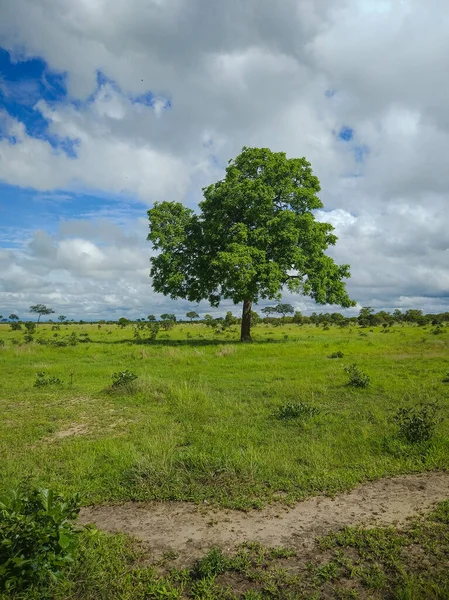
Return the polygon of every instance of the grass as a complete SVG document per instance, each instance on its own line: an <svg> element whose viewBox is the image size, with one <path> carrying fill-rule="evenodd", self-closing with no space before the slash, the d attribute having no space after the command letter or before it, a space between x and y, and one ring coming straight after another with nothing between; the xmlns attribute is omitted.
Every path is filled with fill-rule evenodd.
<svg viewBox="0 0 449 600"><path fill-rule="evenodd" d="M181 570L170 567L170 562L176 557L168 555L158 564L147 565L144 551L124 535L106 535L94 530L88 529L80 534L79 546L74 561L68 571L66 580L14 595L0 595L0 600L146 600L164 598L172 599L217 600L291 600L331 598L339 599L376 598L392 598L403 600L447 599L449 587L449 501L445 501L429 516L415 520L404 528L377 528L369 529L347 528L334 532L316 541L315 547L305 555L288 548L267 548L255 543L245 543L232 553L224 553L218 548L213 549L191 568Z"/></svg>
<svg viewBox="0 0 449 600"><path fill-rule="evenodd" d="M67 492L82 491L85 504L132 499L208 501L239 508L260 507L282 492L287 503L318 493L334 494L365 480L401 473L449 468L449 438L444 421L430 443L414 446L397 439L393 416L399 407L438 400L443 418L449 415L449 387L443 380L448 370L449 335L433 336L429 328L393 326L390 331L330 328L326 330L312 326L255 327L253 344L239 345L236 330L218 335L200 324L179 325L151 344L134 344L131 327L85 325L62 326L56 337L49 325L40 325L34 343L23 344L23 333L10 331L8 325L0 325L0 411L0 488L9 487L30 474L37 484ZM281 420L274 417L284 405L301 403L320 410L310 418ZM351 388L343 368L354 363L372 379L370 388ZM73 333L86 335L91 341L64 348L36 344L38 338L49 340L66 338ZM128 386L112 388L112 374L127 370L139 377ZM37 373L63 382L35 387ZM345 358L331 360L327 357L341 350Z"/></svg>

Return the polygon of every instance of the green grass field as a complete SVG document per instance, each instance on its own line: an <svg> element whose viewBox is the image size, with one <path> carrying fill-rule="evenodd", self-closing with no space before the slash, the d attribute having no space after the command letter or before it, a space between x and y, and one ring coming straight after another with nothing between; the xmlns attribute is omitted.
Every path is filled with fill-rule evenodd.
<svg viewBox="0 0 449 600"><path fill-rule="evenodd" d="M449 464L449 439L447 422L440 425L432 442L424 448L411 446L396 438L393 417L398 407L438 400L442 416L448 416L449 384L443 381L449 368L449 335L433 335L430 328L393 326L386 334L379 328L372 330L288 326L272 328L262 325L254 329L255 343L243 345L234 341L238 333L216 335L202 325L180 325L153 344L135 345L131 328L89 325L62 327L56 338L48 325L39 326L36 338L61 339L73 332L87 334L91 341L67 348L34 344L12 344L24 336L2 325L0 337L6 343L0 349L0 453L1 486L9 486L29 474L40 484L53 486L65 492L82 491L86 503L133 499L183 499L198 502L205 499L229 506L244 508L259 505L280 497L290 501L316 493L332 493L352 487L361 481L399 473L447 468ZM321 411L308 420L277 420L273 414L284 404L304 402ZM354 363L371 377L370 388L350 388L343 367ZM110 391L112 373L127 369L139 376L134 385L121 391ZM62 385L34 386L38 372L61 379ZM327 357L340 350L345 356L335 360Z"/></svg>
<svg viewBox="0 0 449 600"><path fill-rule="evenodd" d="M217 335L203 325L179 325L150 344L135 344L132 327L85 325L62 326L56 333L49 325L40 325L32 343L23 344L23 333L0 324L0 433L0 484L2 492L29 475L34 483L66 493L82 492L85 504L136 499L206 501L224 506L246 509L273 501L292 502L317 493L334 494L368 480L396 474L449 468L449 383L445 381L449 370L449 334L434 334L432 327L399 326L369 329L287 325L278 328L259 324L254 330L254 344L237 343L237 330ZM290 596L266 592L259 585L253 595L226 596L224 591L198 592L190 579L188 596L178 595L176 584L142 568L124 589L116 582L124 562L134 568L140 561L121 536L98 538L94 545L86 546L82 559L109 563L99 575L98 565L92 567L92 582L81 585L77 573L87 567L75 564L68 587L51 592L48 598L256 598L301 597L299 589ZM410 444L400 438L393 418L399 407L413 406L423 402L439 402L441 421L430 443ZM302 402L318 411L305 419L278 419L280 408ZM372 379L368 388L350 388L344 368L354 363ZM38 339L53 340L67 339L72 332L91 341L61 348L36 343ZM117 390L111 388L113 373L127 369L138 376L134 383ZM62 383L36 386L37 374L59 378ZM313 571L314 582L333 577L326 571ZM154 584L155 594L139 592L144 577L148 590ZM338 574L344 568L341 562L327 569ZM339 351L345 356L334 360L328 356ZM174 585L173 595L159 591ZM102 592L95 586L105 577ZM448 549L447 541L433 544ZM381 560L389 561L385 548ZM390 582L388 572L381 583ZM402 598L427 597L413 594ZM403 590L409 584L401 578Z"/></svg>

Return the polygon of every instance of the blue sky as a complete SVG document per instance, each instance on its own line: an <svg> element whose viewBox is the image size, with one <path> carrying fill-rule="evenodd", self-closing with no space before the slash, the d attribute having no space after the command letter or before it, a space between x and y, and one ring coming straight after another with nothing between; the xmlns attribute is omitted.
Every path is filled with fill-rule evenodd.
<svg viewBox="0 0 449 600"><path fill-rule="evenodd" d="M360 304L389 309L416 307L435 312L449 306L447 194L449 179L446 162L449 146L445 57L449 55L449 32L438 11L414 2L378 4L359 0L318 2L310 12L296 12L296 0L286 0L278 7L249 0L245 9L235 0L218 5L213 13L205 0L186 11L183 2L163 4L138 0L123 3L107 0L101 5L57 0L51 12L45 0L17 0L0 8L0 313L23 311L36 302L48 303L71 317L130 316L170 311L180 314L190 308L184 301L174 302L152 292L149 279L146 211L156 200L176 200L195 208L203 186L221 178L228 159L238 154L242 146L263 146L295 156L307 156L320 180L325 208L317 216L333 223L340 240L331 253L338 262L351 263L350 293ZM310 300L286 295L286 299L306 313L317 309ZM225 303L219 312L234 308Z"/></svg>

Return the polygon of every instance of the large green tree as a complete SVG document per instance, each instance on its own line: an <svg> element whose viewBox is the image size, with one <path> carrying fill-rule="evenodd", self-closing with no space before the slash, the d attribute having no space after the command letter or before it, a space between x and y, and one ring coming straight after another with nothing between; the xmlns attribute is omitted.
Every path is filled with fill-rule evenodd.
<svg viewBox="0 0 449 600"><path fill-rule="evenodd" d="M195 303L207 299L212 306L218 306L221 299L230 299L235 303L243 303L241 341L250 341L251 316L252 304L262 299L281 299L283 289L310 296L318 303L338 304L345 307L354 305L347 294L344 281L349 275L349 265L338 266L324 251L337 240L330 224L316 221L312 211L323 206L317 194L320 190L318 178L313 175L310 163L304 158L288 159L284 153L276 153L264 148L243 148L242 153L228 164L224 179L203 189L204 199L199 205L199 213L174 202L158 202L148 212L150 232L148 238L159 253L151 259L151 274L154 290L174 298L183 298Z"/></svg>

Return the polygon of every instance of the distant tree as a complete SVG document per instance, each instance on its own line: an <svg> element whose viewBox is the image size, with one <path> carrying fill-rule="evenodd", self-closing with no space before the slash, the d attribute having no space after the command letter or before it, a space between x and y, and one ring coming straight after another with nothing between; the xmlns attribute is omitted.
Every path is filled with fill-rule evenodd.
<svg viewBox="0 0 449 600"><path fill-rule="evenodd" d="M10 321L17 321L19 320L19 316L17 314L13 313L11 314L10 314L8 318L9 318Z"/></svg>
<svg viewBox="0 0 449 600"><path fill-rule="evenodd" d="M204 324L208 327L215 327L216 325L215 319L209 314L206 314L204 317Z"/></svg>
<svg viewBox="0 0 449 600"><path fill-rule="evenodd" d="M37 305L30 306L29 311L30 309L30 313L38 314L38 319L37 323L41 322L40 321L41 316L49 315L54 313L55 312L53 309L42 304L35 304Z"/></svg>
<svg viewBox="0 0 449 600"><path fill-rule="evenodd" d="M333 303L347 307L354 305L347 294L343 280L349 277L349 265L339 266L324 252L337 241L331 224L317 221L313 211L323 206L317 194L320 190L319 179L313 175L310 163L304 158L287 159L285 153L273 152L266 148L243 148L242 153L228 164L224 179L203 189L204 198L197 213L176 202L156 203L148 212L150 232L147 238L160 254L151 258L151 274L154 290L174 298L184 298L196 303L206 298L212 306L218 306L222 299L231 299L235 304L243 303L240 341L250 341L251 317L252 304L262 299L280 300L283 289L310 296L320 304Z"/></svg>
<svg viewBox="0 0 449 600"><path fill-rule="evenodd" d="M424 325L428 322L427 321L426 317L424 317L422 310L412 309L408 309L405 313L403 317L403 320L407 322L414 322L420 325Z"/></svg>
<svg viewBox="0 0 449 600"><path fill-rule="evenodd" d="M58 320L62 323L65 323L63 322L67 321L67 317L63 315L59 315L61 316L58 316Z"/></svg>
<svg viewBox="0 0 449 600"><path fill-rule="evenodd" d="M148 315L147 320L150 322L154 322L156 321L156 317L155 316L151 314L152 315Z"/></svg>
<svg viewBox="0 0 449 600"><path fill-rule="evenodd" d="M266 316L270 316L273 315L277 313L277 311L276 307L268 306L261 309L262 314L263 312Z"/></svg>
<svg viewBox="0 0 449 600"><path fill-rule="evenodd" d="M285 323L285 318L287 314L294 314L294 308L291 304L281 303L282 304L278 304L275 308L277 313L282 315L282 322Z"/></svg>
<svg viewBox="0 0 449 600"><path fill-rule="evenodd" d="M186 313L186 317L190 319L191 322L193 322L193 319L197 319L201 316L195 311L190 311Z"/></svg>
<svg viewBox="0 0 449 600"><path fill-rule="evenodd" d="M396 322L402 322L404 316L400 309L395 309L393 313L393 317Z"/></svg>
<svg viewBox="0 0 449 600"><path fill-rule="evenodd" d="M165 313L161 315L161 326L164 330L168 330L173 328L176 322L176 315L172 314Z"/></svg>
<svg viewBox="0 0 449 600"><path fill-rule="evenodd" d="M117 324L118 322L119 327L123 329L125 327L131 323L132 322L128 319L124 317L120 317L122 318L119 318Z"/></svg>
<svg viewBox="0 0 449 600"><path fill-rule="evenodd" d="M260 323L262 319L261 318L259 314L255 311L251 311L251 326L256 325Z"/></svg>
<svg viewBox="0 0 449 600"><path fill-rule="evenodd" d="M367 327L371 325L372 323L372 317L374 312L374 308L367 306L369 307L363 307L360 309L358 317L357 317L359 325L362 327Z"/></svg>
<svg viewBox="0 0 449 600"><path fill-rule="evenodd" d="M176 316L173 314L172 314L165 313L160 316L162 317L160 317L162 321L166 320L170 320L171 321L176 322Z"/></svg>
<svg viewBox="0 0 449 600"><path fill-rule="evenodd" d="M304 318L301 312L299 311L295 311L292 321L294 323L299 325L303 324L303 318Z"/></svg>

